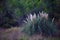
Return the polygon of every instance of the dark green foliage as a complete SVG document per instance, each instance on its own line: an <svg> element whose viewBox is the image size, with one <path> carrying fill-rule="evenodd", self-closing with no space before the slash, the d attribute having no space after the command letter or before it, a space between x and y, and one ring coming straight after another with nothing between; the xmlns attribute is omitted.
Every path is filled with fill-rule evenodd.
<svg viewBox="0 0 60 40"><path fill-rule="evenodd" d="M7 3L6 5L6 0L2 1L0 4L1 4L0 7L0 28L11 28L13 25L10 24L15 24L16 21L15 20L13 16L13 12L10 10L9 9Z"/></svg>
<svg viewBox="0 0 60 40"><path fill-rule="evenodd" d="M58 15L60 15L60 10L59 12L60 8L60 5L59 7L60 1L58 0L45 0L44 2L46 5L48 10L47 11L49 14L49 18L52 18L50 19L57 17L55 18L59 18Z"/></svg>
<svg viewBox="0 0 60 40"><path fill-rule="evenodd" d="M50 35L50 36L57 32L57 29L55 24L48 20L49 21L46 21L42 20L40 24L40 25L43 35L47 36Z"/></svg>
<svg viewBox="0 0 60 40"><path fill-rule="evenodd" d="M57 8L57 7L55 7L57 5L58 6L59 5L59 2L58 3L56 3L56 1L55 0L0 0L0 19L2 20L2 22L0 21L1 23L0 23L0 26L1 24L5 24L6 23L9 24L9 26L16 23L17 20L20 19L20 17L22 17L25 14L29 13L29 12L32 12L32 10L35 10L36 9L37 11L40 11L42 9L43 11L51 13L52 16L52 12L55 12L56 10L55 8ZM14 23L11 22L14 21ZM23 18L21 18L22 20ZM57 9L58 10L59 8ZM40 10L37 10L40 9ZM6 15L8 15L6 16ZM5 19L5 18L7 18ZM19 22L21 22L19 21ZM57 4L58 4L58 5ZM51 16L50 16L51 17ZM4 19L4 20L3 20Z"/></svg>
<svg viewBox="0 0 60 40"><path fill-rule="evenodd" d="M17 24L16 22L19 18L20 17L24 14L29 12L29 11L39 6L40 3L40 1L36 0L38 1L33 0L35 1L29 0L0 0L0 5L1 3L0 8L0 12L1 18L0 16L1 21L0 26L1 28L3 25L4 29L6 25L7 27L11 26L10 27L14 24L16 23ZM35 6L34 7L34 5L35 5ZM22 19L23 19L23 18L22 17ZM38 6L37 6L37 5L38 5Z"/></svg>

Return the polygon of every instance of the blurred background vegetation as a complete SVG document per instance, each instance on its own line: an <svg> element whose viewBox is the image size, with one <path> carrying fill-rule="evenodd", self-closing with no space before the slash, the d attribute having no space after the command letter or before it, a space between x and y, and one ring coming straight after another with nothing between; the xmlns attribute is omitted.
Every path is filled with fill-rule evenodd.
<svg viewBox="0 0 60 40"><path fill-rule="evenodd" d="M23 17L21 16L28 14L28 13L38 11L36 12L43 11L49 13L50 17L53 17L51 16L52 14L54 18L54 13L57 9L58 12L59 8L57 7L60 7L59 3L60 5L60 1L58 0L0 0L0 27L2 27L3 26L3 27L7 26L8 28L7 24L12 26L9 27L18 25L18 22L20 22L21 24L20 19L24 19L20 17ZM18 19L19 21L17 21ZM2 25L6 25L4 26ZM56 13L57 13L57 12L56 11ZM59 14L58 13L58 15L59 15Z"/></svg>

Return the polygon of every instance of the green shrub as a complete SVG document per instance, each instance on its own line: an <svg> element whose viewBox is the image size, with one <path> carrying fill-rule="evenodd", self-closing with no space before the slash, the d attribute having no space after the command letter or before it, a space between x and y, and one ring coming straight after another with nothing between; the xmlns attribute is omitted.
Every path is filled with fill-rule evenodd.
<svg viewBox="0 0 60 40"><path fill-rule="evenodd" d="M47 36L48 35L52 35L57 32L57 31L56 27L54 23L48 19L48 14L41 12L43 13L39 13L37 16L34 12L34 15L30 14L27 19L27 21L23 21L27 24L24 25L23 33L24 32L29 35L31 35L37 33L43 33L41 34Z"/></svg>

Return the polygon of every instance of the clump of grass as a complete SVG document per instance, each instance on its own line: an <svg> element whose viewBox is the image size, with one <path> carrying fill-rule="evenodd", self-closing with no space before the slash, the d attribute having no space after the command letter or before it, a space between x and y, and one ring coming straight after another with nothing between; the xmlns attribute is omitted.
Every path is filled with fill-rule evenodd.
<svg viewBox="0 0 60 40"><path fill-rule="evenodd" d="M41 13L40 11L38 15L35 14L35 12L33 16L32 14L28 15L29 16L25 19L27 20L24 20L25 23L23 31L27 34L30 35L37 33L43 33L41 34L47 36L48 35L52 35L57 32L57 31L56 27L54 23L48 19L48 14L43 12Z"/></svg>

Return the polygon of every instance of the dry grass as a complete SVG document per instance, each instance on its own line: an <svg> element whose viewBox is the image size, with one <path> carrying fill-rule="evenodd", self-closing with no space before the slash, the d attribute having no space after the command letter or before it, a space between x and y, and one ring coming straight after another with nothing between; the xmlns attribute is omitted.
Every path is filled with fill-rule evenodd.
<svg viewBox="0 0 60 40"><path fill-rule="evenodd" d="M16 28L5 29L0 31L0 40L60 40L60 38L56 37L49 37L47 38L40 35L42 34L31 35L33 36L28 36L21 32L22 28L23 27L14 27Z"/></svg>

